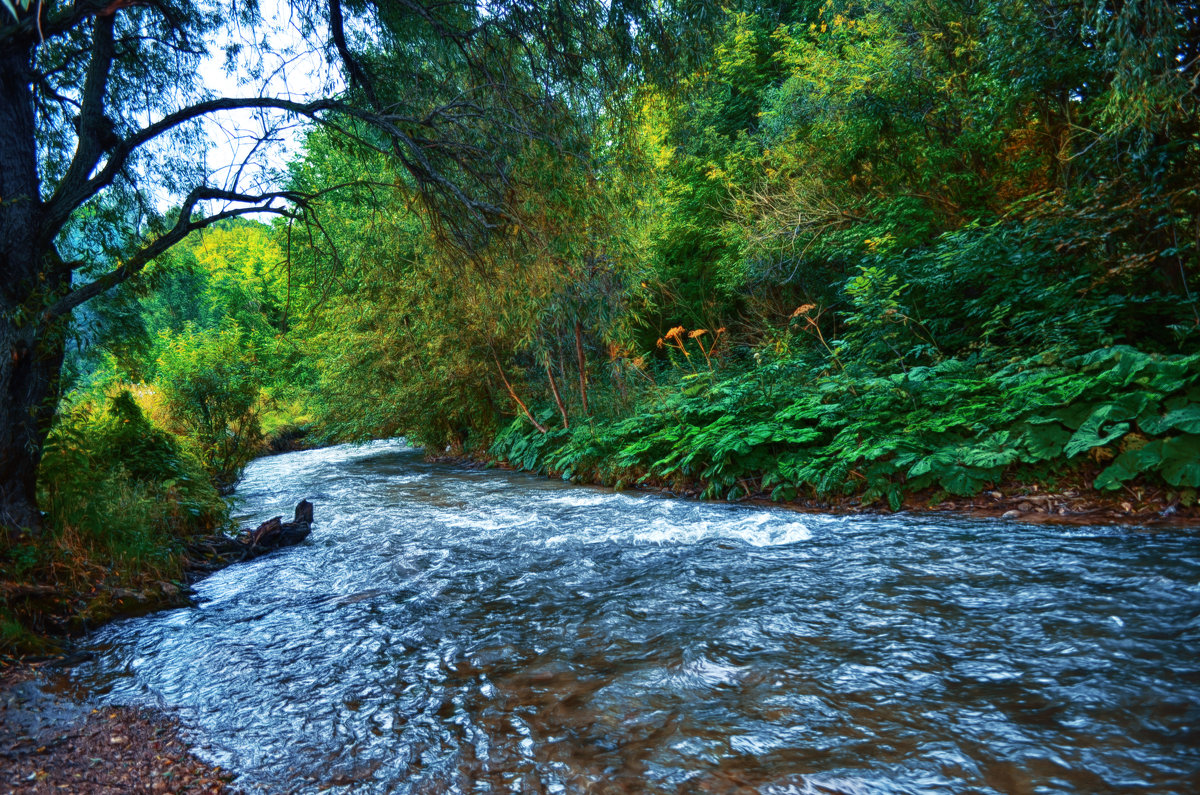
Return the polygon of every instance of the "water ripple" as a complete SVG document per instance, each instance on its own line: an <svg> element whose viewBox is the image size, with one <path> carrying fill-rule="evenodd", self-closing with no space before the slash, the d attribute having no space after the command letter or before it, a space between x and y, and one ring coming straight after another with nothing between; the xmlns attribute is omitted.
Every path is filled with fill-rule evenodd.
<svg viewBox="0 0 1200 795"><path fill-rule="evenodd" d="M306 544L221 571L198 585L199 606L111 624L90 639L97 659L77 674L113 703L149 703L178 711L203 757L240 773L238 783L251 792L479 793L484 792L823 793L1194 793L1200 781L1200 562L1195 535L1097 527L1064 529L946 518L818 516L575 487L518 474L429 464L397 441L288 454L254 462L238 492L238 510L247 524L287 512L304 496L316 501L318 522Z"/></svg>

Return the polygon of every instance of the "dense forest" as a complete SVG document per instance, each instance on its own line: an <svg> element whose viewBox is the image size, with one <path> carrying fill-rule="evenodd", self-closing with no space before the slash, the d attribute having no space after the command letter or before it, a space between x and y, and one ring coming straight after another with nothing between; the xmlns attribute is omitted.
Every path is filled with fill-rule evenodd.
<svg viewBox="0 0 1200 795"><path fill-rule="evenodd" d="M350 2L310 8L311 33L346 79L323 99L259 101L305 123L299 145L273 183L252 191L210 184L186 158L206 141L182 120L168 146L137 159L156 118L183 112L155 104L187 82L222 9L181 12L172 4L13 4L0 24L0 165L5 305L5 440L4 639L112 608L112 591L181 578L187 537L229 524L222 496L251 458L302 439L309 445L403 435L432 454L463 456L620 488L651 484L701 496L901 510L984 493L1068 492L1138 511L1191 511L1200 488L1200 7L1196 3L968 0L746 2L714 6L498 2L497 6ZM15 168L40 174L38 216L21 216ZM39 393L18 377L28 357L49 364ZM8 143L23 134L34 144L22 165ZM11 509L33 487L36 515ZM112 79L96 81L95 59L108 58Z"/></svg>

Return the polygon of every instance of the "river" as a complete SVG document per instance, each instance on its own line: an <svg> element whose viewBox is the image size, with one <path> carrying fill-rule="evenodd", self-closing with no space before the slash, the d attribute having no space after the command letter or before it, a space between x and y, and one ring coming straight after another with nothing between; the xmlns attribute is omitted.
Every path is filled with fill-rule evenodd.
<svg viewBox="0 0 1200 795"><path fill-rule="evenodd" d="M1192 793L1200 791L1200 544L1195 534L1110 527L1062 528L939 516L823 516L574 486L518 473L430 463L398 441L290 453L252 462L236 495L245 524L290 512L301 497L314 500L317 523L305 544L218 572L197 585L198 606L117 622L89 637L92 658L74 677L108 703L163 706L181 717L201 757L234 771L249 792L478 793Z"/></svg>

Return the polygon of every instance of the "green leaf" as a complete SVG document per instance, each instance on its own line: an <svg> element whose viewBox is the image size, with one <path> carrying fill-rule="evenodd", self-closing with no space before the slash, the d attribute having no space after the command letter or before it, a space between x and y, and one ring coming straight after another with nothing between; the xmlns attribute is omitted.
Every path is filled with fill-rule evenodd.
<svg viewBox="0 0 1200 795"><path fill-rule="evenodd" d="M1098 475L1093 484L1094 488L1102 490L1114 490L1118 488L1125 482L1135 477L1139 472L1137 464L1137 456L1133 455L1134 451L1129 451L1119 456L1104 470Z"/></svg>
<svg viewBox="0 0 1200 795"><path fill-rule="evenodd" d="M1064 452L1068 458L1090 449L1106 445L1119 438L1129 431L1131 426L1128 422L1117 422L1105 428L1105 424L1114 420L1131 419L1141 412L1149 398L1142 393L1136 396L1125 396L1125 399L1099 406L1093 412L1079 427L1065 447Z"/></svg>
<svg viewBox="0 0 1200 795"><path fill-rule="evenodd" d="M14 20L19 20L18 9L24 10L28 10L32 4L32 0L0 0L4 7L12 16Z"/></svg>
<svg viewBox="0 0 1200 795"><path fill-rule="evenodd" d="M1174 437L1163 441L1163 461L1161 470L1164 480L1172 486L1200 488L1200 436L1188 434L1182 436Z"/></svg>
<svg viewBox="0 0 1200 795"><path fill-rule="evenodd" d="M977 493L989 479L988 474L975 469L964 466L952 466L938 474L938 480L947 491L958 496L969 496Z"/></svg>
<svg viewBox="0 0 1200 795"><path fill-rule="evenodd" d="M1153 416L1143 419L1139 419L1139 426L1144 432L1157 435L1172 429L1176 429L1188 433L1200 433L1200 405L1186 402L1186 400L1178 399L1173 401L1168 401L1168 411L1160 416Z"/></svg>
<svg viewBox="0 0 1200 795"><path fill-rule="evenodd" d="M1020 442L1030 454L1030 460L1034 462L1053 459L1063 454L1064 448L1072 436L1071 432L1056 423L1048 424L1030 425L1020 439Z"/></svg>

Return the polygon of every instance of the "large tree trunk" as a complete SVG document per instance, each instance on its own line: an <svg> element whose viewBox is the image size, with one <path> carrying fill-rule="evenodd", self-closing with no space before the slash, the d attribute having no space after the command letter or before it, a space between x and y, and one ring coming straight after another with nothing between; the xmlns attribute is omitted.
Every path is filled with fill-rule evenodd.
<svg viewBox="0 0 1200 795"><path fill-rule="evenodd" d="M0 408L0 528L11 530L21 528L40 529L41 524L36 495L37 473L45 440L48 434L58 400L59 376L63 358L62 334L54 333L35 338L25 329L9 320L7 303L4 307L6 317L0 323L0 350L9 352L0 363L0 384L3 404Z"/></svg>
<svg viewBox="0 0 1200 795"><path fill-rule="evenodd" d="M37 239L42 212L36 160L33 99L28 68L30 51L12 43L0 51L0 529L39 528L41 523L36 501L36 478L41 452L56 406L58 381L63 357L63 337L56 329L45 329L40 311L66 287L69 277L51 251L39 250Z"/></svg>

